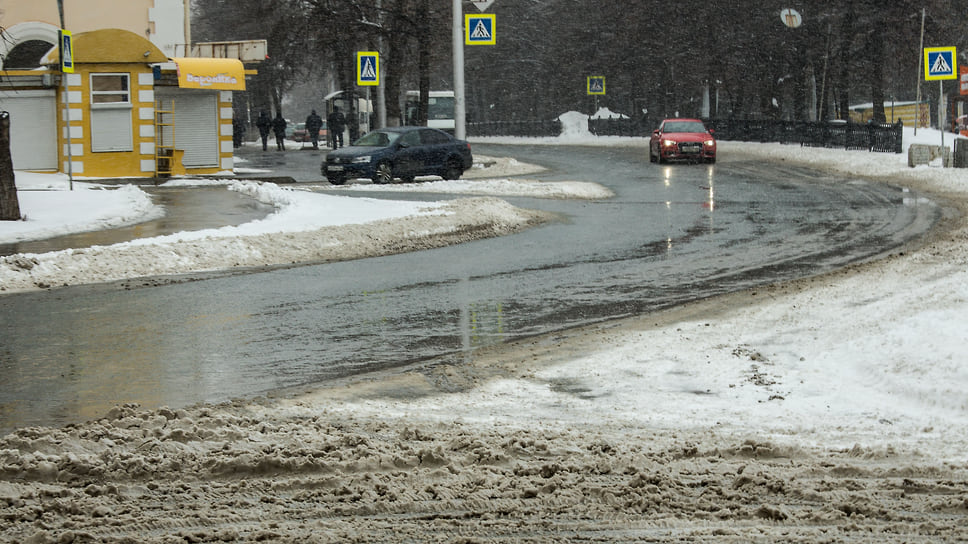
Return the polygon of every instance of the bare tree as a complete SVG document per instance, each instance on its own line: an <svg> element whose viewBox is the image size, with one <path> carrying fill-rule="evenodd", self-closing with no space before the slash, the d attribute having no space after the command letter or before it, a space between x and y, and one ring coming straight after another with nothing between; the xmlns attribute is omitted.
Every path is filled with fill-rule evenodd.
<svg viewBox="0 0 968 544"><path fill-rule="evenodd" d="M14 168L10 150L10 117L8 112L2 111L0 115L0 220L22 220L15 182Z"/></svg>
<svg viewBox="0 0 968 544"><path fill-rule="evenodd" d="M0 111L0 220L8 221L22 219L16 186L14 169L10 147L10 114L6 111ZM7 39L4 29L0 28L0 39Z"/></svg>

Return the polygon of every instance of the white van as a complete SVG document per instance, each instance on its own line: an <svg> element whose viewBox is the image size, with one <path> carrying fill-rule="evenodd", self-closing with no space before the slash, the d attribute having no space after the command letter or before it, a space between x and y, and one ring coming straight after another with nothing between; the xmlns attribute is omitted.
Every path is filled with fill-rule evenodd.
<svg viewBox="0 0 968 544"><path fill-rule="evenodd" d="M430 91L428 102L428 120L426 126L439 129L452 134L455 130L455 99L453 91ZM420 91L407 91L405 106L405 120L407 125L416 125L416 116L420 98Z"/></svg>

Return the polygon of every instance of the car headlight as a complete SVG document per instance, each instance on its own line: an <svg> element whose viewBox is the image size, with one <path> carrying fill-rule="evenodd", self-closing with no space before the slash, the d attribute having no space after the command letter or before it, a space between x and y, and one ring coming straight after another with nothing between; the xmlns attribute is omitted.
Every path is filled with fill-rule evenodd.
<svg viewBox="0 0 968 544"><path fill-rule="evenodd" d="M366 163L370 163L371 161L371 156L358 156L360 157L355 157L352 162L355 164Z"/></svg>
<svg viewBox="0 0 968 544"><path fill-rule="evenodd" d="M677 145L676 141L672 140L662 140L662 145L665 147L673 147Z"/></svg>
<svg viewBox="0 0 968 544"><path fill-rule="evenodd" d="M715 140L709 139L704 141L704 145L707 147L714 147L715 145Z"/></svg>

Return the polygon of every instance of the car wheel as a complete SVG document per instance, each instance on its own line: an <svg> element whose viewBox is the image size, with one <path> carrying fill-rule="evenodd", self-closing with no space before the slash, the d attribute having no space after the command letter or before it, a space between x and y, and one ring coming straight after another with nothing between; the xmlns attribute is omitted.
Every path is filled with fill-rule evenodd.
<svg viewBox="0 0 968 544"><path fill-rule="evenodd" d="M716 157L714 156L706 159L706 162L710 164L715 164L716 162Z"/></svg>
<svg viewBox="0 0 968 544"><path fill-rule="evenodd" d="M456 160L453 159L448 162L446 167L440 175L446 180L458 180L464 172L462 165Z"/></svg>
<svg viewBox="0 0 968 544"><path fill-rule="evenodd" d="M650 146L649 155L649 159L651 163L656 163L657 161L656 157L655 156L652 152L652 150Z"/></svg>
<svg viewBox="0 0 968 544"><path fill-rule="evenodd" d="M400 178L403 183L413 183L415 180L415 176L411 175L407 175L405 176L401 176Z"/></svg>
<svg viewBox="0 0 968 544"><path fill-rule="evenodd" d="M372 180L375 184L386 184L392 182L393 178L393 174L391 165L387 161L383 161L377 164Z"/></svg>
<svg viewBox="0 0 968 544"><path fill-rule="evenodd" d="M333 185L341 185L345 184L346 180L346 178L342 176L328 176L327 178L329 182Z"/></svg>
<svg viewBox="0 0 968 544"><path fill-rule="evenodd" d="M667 161L663 156L660 151L657 156L657 162L660 164L665 164Z"/></svg>

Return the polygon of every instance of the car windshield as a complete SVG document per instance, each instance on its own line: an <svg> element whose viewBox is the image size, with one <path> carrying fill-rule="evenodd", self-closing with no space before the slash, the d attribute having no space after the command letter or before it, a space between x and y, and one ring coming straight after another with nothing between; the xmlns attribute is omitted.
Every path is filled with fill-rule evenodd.
<svg viewBox="0 0 968 544"><path fill-rule="evenodd" d="M695 121L680 121L676 122L665 123L664 132L683 133L704 133L706 130L703 123Z"/></svg>
<svg viewBox="0 0 968 544"><path fill-rule="evenodd" d="M373 131L356 140L353 145L357 146L378 147L386 147L395 141L400 137L400 133L395 132Z"/></svg>

